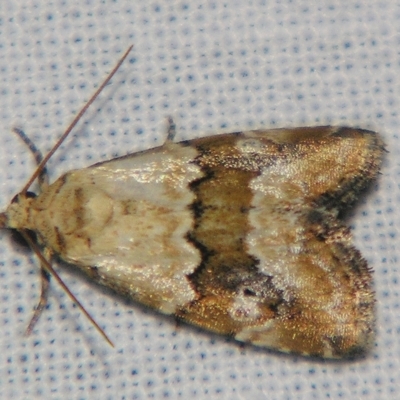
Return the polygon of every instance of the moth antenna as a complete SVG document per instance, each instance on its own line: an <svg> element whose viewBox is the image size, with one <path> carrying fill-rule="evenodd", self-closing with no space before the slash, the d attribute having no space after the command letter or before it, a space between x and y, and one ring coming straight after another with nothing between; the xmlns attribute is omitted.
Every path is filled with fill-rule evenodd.
<svg viewBox="0 0 400 400"><path fill-rule="evenodd" d="M43 156L40 150L36 146L32 140L28 137L22 129L14 127L13 132L17 134L20 139L27 145L29 149L32 153L35 159L37 165L38 167L43 159ZM49 180L46 168L44 165L38 176L39 186L40 190L43 191L43 188L48 185Z"/></svg>
<svg viewBox="0 0 400 400"><path fill-rule="evenodd" d="M126 58L133 47L132 44L127 50L119 61L100 86L85 105L78 114L77 114L72 122L63 134L58 140L53 147L48 153L41 161L34 172L31 177L22 189L21 194L25 194L34 181L40 174L43 169L50 158L59 147L75 126L81 118L86 111L98 96L114 75L117 71Z"/></svg>
<svg viewBox="0 0 400 400"><path fill-rule="evenodd" d="M167 130L167 136L166 140L164 144L169 142L173 142L176 135L176 125L172 117L168 115L167 120L168 125Z"/></svg>
<svg viewBox="0 0 400 400"><path fill-rule="evenodd" d="M40 249L25 230L21 229L19 231L39 259L41 263L42 268L48 273L56 279L56 280L65 291L71 299L80 309L83 313L90 321L97 330L112 347L114 347L113 342L109 338L101 327L97 323L80 302L75 296L69 289L58 274L54 269L49 262L43 255ZM34 315L31 324L37 322L34 320L36 316ZM41 306L41 302L39 302L39 307Z"/></svg>
<svg viewBox="0 0 400 400"><path fill-rule="evenodd" d="M27 191L37 177L39 181L39 188L41 189L48 184L48 177L45 166L50 158L62 143L76 125L86 111L98 96L117 71L126 58L133 47L133 44L127 50L113 69L104 81L81 110L75 117L64 133L44 158L41 153L21 129L15 127L13 130L24 142L29 148L33 154L38 165L35 171L23 188L20 194L25 195ZM49 283L49 275L53 276L58 282L68 295L75 303L98 331L113 348L113 343L75 296L68 288L46 258L44 256L39 248L24 229L18 230L40 260L42 275L42 289L40 299L27 329L26 333L29 334L38 320L43 310L47 303L47 298ZM7 221L7 217L6 213L0 213L0 228L6 227Z"/></svg>
<svg viewBox="0 0 400 400"><path fill-rule="evenodd" d="M32 332L42 313L47 304L50 281L50 276L43 265L41 265L41 282L42 286L41 291L40 298L30 322L26 330L26 335L29 336Z"/></svg>

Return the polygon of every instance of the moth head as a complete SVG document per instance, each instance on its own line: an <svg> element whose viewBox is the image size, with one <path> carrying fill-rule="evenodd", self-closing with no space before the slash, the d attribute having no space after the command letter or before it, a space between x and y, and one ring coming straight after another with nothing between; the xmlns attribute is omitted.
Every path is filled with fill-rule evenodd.
<svg viewBox="0 0 400 400"><path fill-rule="evenodd" d="M31 206L32 201L36 198L36 194L32 192L22 192L14 196L6 211L0 214L0 228L23 229L29 229L29 224L28 222L30 214Z"/></svg>

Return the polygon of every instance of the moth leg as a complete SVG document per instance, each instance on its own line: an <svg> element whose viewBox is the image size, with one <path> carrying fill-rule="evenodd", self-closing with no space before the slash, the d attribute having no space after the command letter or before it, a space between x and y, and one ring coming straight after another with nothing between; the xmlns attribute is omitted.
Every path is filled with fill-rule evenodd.
<svg viewBox="0 0 400 400"><path fill-rule="evenodd" d="M182 325L182 321L178 316L174 316L175 326L175 333L179 331Z"/></svg>
<svg viewBox="0 0 400 400"><path fill-rule="evenodd" d="M26 133L17 127L13 128L13 132L17 134L20 139L27 145L29 149L32 153L34 157L36 164L39 165L43 158L43 156L39 149L35 145L29 137L25 134ZM38 177L38 181L40 190L43 191L48 185L49 180L47 171L45 166L41 171Z"/></svg>
<svg viewBox="0 0 400 400"><path fill-rule="evenodd" d="M240 350L240 353L241 355L245 355L246 353L246 344L242 342L240 342L239 341L238 346Z"/></svg>
<svg viewBox="0 0 400 400"><path fill-rule="evenodd" d="M39 301L34 311L33 315L29 324L26 330L26 335L30 335L41 315L47 304L50 281L50 274L45 270L42 265L40 269L41 275L41 292ZM51 256L50 250L46 249L44 251L44 255L47 260L50 260Z"/></svg>
<svg viewBox="0 0 400 400"><path fill-rule="evenodd" d="M168 126L167 131L167 136L166 140L164 144L165 145L169 143L172 143L175 137L176 133L176 126L171 116L168 116L167 119Z"/></svg>

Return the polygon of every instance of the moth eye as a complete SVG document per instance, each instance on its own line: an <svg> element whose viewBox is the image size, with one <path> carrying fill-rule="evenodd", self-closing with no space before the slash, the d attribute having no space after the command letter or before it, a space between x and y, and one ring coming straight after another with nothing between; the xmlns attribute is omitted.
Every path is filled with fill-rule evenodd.
<svg viewBox="0 0 400 400"><path fill-rule="evenodd" d="M27 191L25 197L28 198L36 198L37 196L37 194L33 192L31 192Z"/></svg>
<svg viewBox="0 0 400 400"><path fill-rule="evenodd" d="M28 243L20 233L16 230L12 230L11 233L11 238L13 242L20 246L27 251L31 249ZM26 232L31 238L34 242L37 242L35 232L28 230L26 230Z"/></svg>
<svg viewBox="0 0 400 400"><path fill-rule="evenodd" d="M14 196L11 201L11 203L17 203L19 200L19 198L35 198L38 196L34 193L29 191L24 194L19 193Z"/></svg>

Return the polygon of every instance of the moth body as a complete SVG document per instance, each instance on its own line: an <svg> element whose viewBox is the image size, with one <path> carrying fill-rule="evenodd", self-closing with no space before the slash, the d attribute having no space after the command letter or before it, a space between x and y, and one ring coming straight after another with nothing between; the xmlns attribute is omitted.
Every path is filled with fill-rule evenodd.
<svg viewBox="0 0 400 400"><path fill-rule="evenodd" d="M338 218L343 211L354 203L358 195L378 174L383 148L379 135L366 130L330 127L314 127L233 133L178 143L168 142L163 146L66 173L34 198L20 194L1 217L3 227L35 231L38 242L48 253L80 268L96 281L151 308L214 332L232 336L238 340L282 351L331 358L350 356L368 348L374 335L374 302L370 270L358 251L352 246L350 233Z"/></svg>

